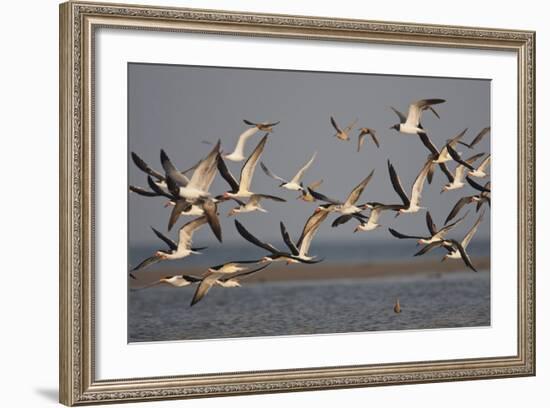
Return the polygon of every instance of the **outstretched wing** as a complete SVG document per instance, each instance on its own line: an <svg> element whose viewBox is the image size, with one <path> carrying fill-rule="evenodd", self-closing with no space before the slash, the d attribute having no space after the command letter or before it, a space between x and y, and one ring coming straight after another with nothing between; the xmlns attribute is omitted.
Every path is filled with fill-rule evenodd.
<svg viewBox="0 0 550 408"><path fill-rule="evenodd" d="M231 189L231 192L236 193L238 192L239 188L239 184L228 168L225 162L221 156L218 156L217 167L222 177L229 185Z"/></svg>
<svg viewBox="0 0 550 408"><path fill-rule="evenodd" d="M292 179L291 182L294 183L299 183L303 177L308 168L311 166L316 157L317 153L316 151L311 158L296 174Z"/></svg>
<svg viewBox="0 0 550 408"><path fill-rule="evenodd" d="M401 233L391 228L388 228L390 234L399 239L423 239L426 237L408 235L404 234Z"/></svg>
<svg viewBox="0 0 550 408"><path fill-rule="evenodd" d="M356 203L366 187L372 178L374 173L374 169L373 169L370 174L357 185L352 191L345 202L344 205L353 205Z"/></svg>
<svg viewBox="0 0 550 408"><path fill-rule="evenodd" d="M410 201L407 195L404 191L398 176L393 165L391 164L389 160L388 161L388 168L392 185L395 191L400 197L404 205L407 207L410 205Z"/></svg>
<svg viewBox="0 0 550 408"><path fill-rule="evenodd" d="M398 117L400 121L400 123L405 123L407 119L405 115L393 107L390 106L390 107L392 110Z"/></svg>
<svg viewBox="0 0 550 408"><path fill-rule="evenodd" d="M459 213L463 206L471 202L472 196L466 196L458 200L452 209L445 221L445 225L446 224L451 220Z"/></svg>
<svg viewBox="0 0 550 408"><path fill-rule="evenodd" d="M160 156L162 166L166 174L166 179L171 179L180 186L186 186L190 180L179 171L177 169L173 164L166 153L163 149L161 149Z"/></svg>
<svg viewBox="0 0 550 408"><path fill-rule="evenodd" d="M244 165L241 170L240 181L240 189L244 191L250 191L250 187L255 168L260 157L264 149L267 139L268 134L266 134L260 141L252 153L246 161Z"/></svg>
<svg viewBox="0 0 550 408"><path fill-rule="evenodd" d="M336 132L341 133L341 129L338 126L333 116L331 116L330 119L330 121L332 125L336 131Z"/></svg>
<svg viewBox="0 0 550 408"><path fill-rule="evenodd" d="M484 186L482 186L474 181L469 177L466 177L466 180L470 186L477 190L481 192L491 192L491 191L490 187Z"/></svg>
<svg viewBox="0 0 550 408"><path fill-rule="evenodd" d="M285 183L288 181L278 176L268 169L263 162L260 162L260 166L265 174L270 177L274 179L282 182Z"/></svg>
<svg viewBox="0 0 550 408"><path fill-rule="evenodd" d="M261 248L266 250L271 253L276 254L280 253L280 251L272 245L261 241L253 235L237 220L235 220L235 225L239 233L244 239L257 246Z"/></svg>
<svg viewBox="0 0 550 408"><path fill-rule="evenodd" d="M281 220L280 224L280 228L283 239L285 243L293 255L297 256L299 255L299 251L296 245L292 240L283 222Z"/></svg>
<svg viewBox="0 0 550 408"><path fill-rule="evenodd" d="M453 148L450 144L447 144L446 147L449 154L453 160L467 168L474 171L474 167L470 164L461 158L459 154Z"/></svg>
<svg viewBox="0 0 550 408"><path fill-rule="evenodd" d="M141 170L147 174L157 179L158 180L165 180L165 176L151 168L145 161L134 152L132 152L131 155L133 161L136 166Z"/></svg>
<svg viewBox="0 0 550 408"><path fill-rule="evenodd" d="M177 249L177 245L174 241L157 230L155 228L151 227L156 236L164 242L165 242L168 247L172 250L176 250Z"/></svg>
<svg viewBox="0 0 550 408"><path fill-rule="evenodd" d="M427 227L431 235L432 236L433 236L437 233L437 229L436 225L433 221L433 220L429 211L427 211L426 214L426 221Z"/></svg>

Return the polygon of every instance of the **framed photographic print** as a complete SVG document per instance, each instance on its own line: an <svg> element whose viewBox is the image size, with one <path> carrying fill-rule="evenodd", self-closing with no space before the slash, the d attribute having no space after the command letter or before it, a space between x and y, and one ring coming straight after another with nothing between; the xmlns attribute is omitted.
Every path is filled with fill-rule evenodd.
<svg viewBox="0 0 550 408"><path fill-rule="evenodd" d="M70 2L60 5L60 399L65 405L136 401L534 375L535 371L535 133L535 32L125 5Z"/></svg>

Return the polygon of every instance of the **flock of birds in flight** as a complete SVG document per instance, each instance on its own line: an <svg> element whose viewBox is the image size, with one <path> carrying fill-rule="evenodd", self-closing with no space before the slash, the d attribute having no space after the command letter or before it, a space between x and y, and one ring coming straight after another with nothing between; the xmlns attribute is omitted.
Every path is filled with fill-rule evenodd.
<svg viewBox="0 0 550 408"><path fill-rule="evenodd" d="M285 202L285 198L251 191L252 179L258 163L265 174L279 182L282 189L299 192L299 198L306 202L321 202L306 221L299 239L295 242L290 236L284 223L280 222L282 238L288 249L282 250L258 238L236 219L234 223L239 234L248 242L265 250L267 254L260 259L228 262L208 268L202 276L180 275L167 276L141 288L164 284L180 287L197 284L191 306L200 301L213 286L239 287L241 279L261 271L274 262L315 264L324 260L309 253L312 241L322 223L332 214L338 215L331 224L333 228L353 220L357 223L354 232L374 230L380 226L379 219L384 212L392 212L396 215L417 213L426 207L421 207L421 197L426 179L430 185L437 166L449 181L443 187L440 193L463 188L467 183L476 193L459 199L449 213L444 226L438 229L434 223L429 211L425 212L428 235L408 235L389 228L389 232L398 239L414 239L423 246L414 256L420 256L436 248L443 248L446 252L444 259L461 259L468 268L476 271L467 251L467 247L483 218L483 210L462 241L446 238L447 234L466 217L467 213L452 223L463 207L475 203L476 214L485 203L490 206L491 185L489 181L482 185L473 179L487 179L491 154L478 153L466 159L456 150L460 145L472 150L489 131L490 127L484 128L469 144L462 140L466 130L448 140L440 150L435 146L421 124L421 115L428 110L440 118L433 105L444 103L444 99L426 99L410 103L407 116L392 107L400 121L390 128L402 133L417 135L429 152L408 194L403 187L395 168L388 159L387 165L391 183L401 202L390 204L375 202L357 203L374 174L374 169L356 186L344 200L333 199L318 191L322 180L304 186L302 179L316 157L316 152L289 181L272 172L260 159L267 143L269 134L278 123L255 123L243 120L248 127L239 137L233 152L224 155L219 140L206 157L190 168L183 171L178 170L164 150L159 151L163 172L155 171L133 151L131 155L135 165L147 175L148 189L130 185L130 191L145 197L163 197L169 200L164 205L172 207L168 223L169 232L182 216L195 217L180 228L177 243L153 227L155 235L167 245L167 249L160 249L131 270L129 277L137 281L136 272L160 261L180 259L198 253L206 247L192 247L193 234L207 223L218 241L222 243L222 232L218 210L222 203L232 201L237 205L229 211L228 216L256 211L267 212L262 206L263 201ZM342 129L332 116L330 121L335 131L334 137L342 141L349 141L357 120ZM359 128L357 151L361 149L368 135L377 147L381 146L373 128ZM218 172L230 187L221 195L214 195L208 191ZM245 147L248 141L260 131L265 133L249 156L245 156ZM225 162L243 163L239 179L235 178ZM450 162L457 162L453 173L446 165ZM484 156L478 166L473 165Z"/></svg>

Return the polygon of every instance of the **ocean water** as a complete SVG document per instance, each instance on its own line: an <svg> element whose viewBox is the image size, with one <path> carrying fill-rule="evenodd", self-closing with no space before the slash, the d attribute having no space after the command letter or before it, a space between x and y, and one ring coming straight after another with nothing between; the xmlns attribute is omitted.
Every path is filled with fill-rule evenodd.
<svg viewBox="0 0 550 408"><path fill-rule="evenodd" d="M189 306L195 287L175 288L158 286L146 290L129 292L128 342L224 338L356 332L486 326L490 325L490 275L488 271L475 272L459 272L440 275L419 275L404 277L250 283L238 288L214 287L203 300L193 307ZM393 307L396 298L400 299L402 313L394 314Z"/></svg>

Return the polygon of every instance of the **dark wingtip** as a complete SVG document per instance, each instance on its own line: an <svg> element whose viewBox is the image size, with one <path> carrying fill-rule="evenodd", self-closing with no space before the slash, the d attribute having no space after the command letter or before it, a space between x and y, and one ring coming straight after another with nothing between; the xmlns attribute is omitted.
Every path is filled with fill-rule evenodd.
<svg viewBox="0 0 550 408"><path fill-rule="evenodd" d="M131 278L134 280L138 280L137 279L133 273L130 273L129 276Z"/></svg>

